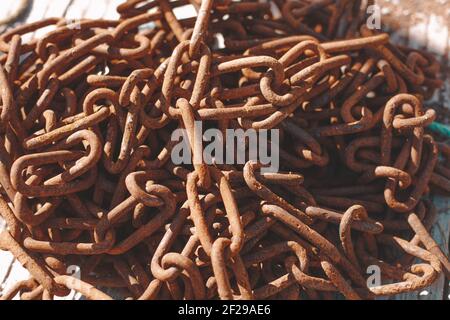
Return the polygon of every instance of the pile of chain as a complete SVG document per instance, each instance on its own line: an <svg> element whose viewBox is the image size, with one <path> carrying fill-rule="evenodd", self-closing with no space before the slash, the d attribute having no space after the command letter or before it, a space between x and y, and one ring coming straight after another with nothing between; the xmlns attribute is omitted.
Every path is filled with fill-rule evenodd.
<svg viewBox="0 0 450 320"><path fill-rule="evenodd" d="M366 25L367 1L340 0L258 1L165 0L151 1L129 0L118 7L120 20L81 20L69 23L57 17L13 28L0 36L0 85L1 92L0 137L0 212L8 227L0 236L0 248L11 252L32 276L5 291L0 299L52 299L75 290L90 299L111 299L107 291L128 299L306 299L369 299L420 290L432 284L442 273L449 276L449 261L429 233L438 213L427 197L428 193L450 193L450 146L435 141L425 130L437 114L423 108L423 101L430 98L439 86L439 63L428 53L394 45L387 34L370 30ZM280 173L263 173L261 163L250 159L244 164L206 164L196 143L195 121L201 121L204 128L256 130L279 129ZM170 136L177 127L186 130L195 165L175 165L170 157L175 143ZM174 10L189 4L197 10L197 18L177 19ZM24 44L22 36L53 25L48 34Z"/></svg>

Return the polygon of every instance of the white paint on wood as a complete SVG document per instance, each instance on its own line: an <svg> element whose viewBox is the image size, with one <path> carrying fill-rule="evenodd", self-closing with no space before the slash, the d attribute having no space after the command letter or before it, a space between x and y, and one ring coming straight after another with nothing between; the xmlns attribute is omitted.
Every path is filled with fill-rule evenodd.
<svg viewBox="0 0 450 320"><path fill-rule="evenodd" d="M89 1L89 5L87 5L85 10L83 14L83 16L91 19L99 19L103 17L107 11L107 8L109 4L109 1L102 0L104 1Z"/></svg>
<svg viewBox="0 0 450 320"><path fill-rule="evenodd" d="M109 0L108 3L106 10L103 17L105 19L118 19L119 17L119 15L116 10L117 6L124 2L121 0Z"/></svg>
<svg viewBox="0 0 450 320"><path fill-rule="evenodd" d="M32 1L32 7L30 13L25 21L26 23L38 21L44 18L45 17L50 17L46 14L48 9L53 1L51 0L42 0L38 1ZM23 41L24 43L30 40L35 37L39 37L43 35L49 31L52 27L50 25L49 27L43 28L32 33L28 34L23 37Z"/></svg>
<svg viewBox="0 0 450 320"><path fill-rule="evenodd" d="M25 280L29 278L29 272L16 260L14 258L11 253L2 251L0 251L0 261L5 264L5 268L0 268L0 280L2 272L6 278L2 282L0 289L0 293L7 291L9 288L19 281Z"/></svg>
<svg viewBox="0 0 450 320"><path fill-rule="evenodd" d="M85 11L86 12L87 7L90 3L92 1L78 0L72 0L70 5L67 10L66 15L65 17L69 19L75 19L86 18L90 18L84 15ZM95 1L95 3L100 2L102 1Z"/></svg>
<svg viewBox="0 0 450 320"><path fill-rule="evenodd" d="M2 0L0 4L0 20L1 20L9 16L11 12L14 12L14 9L15 11L19 4L20 3L16 0Z"/></svg>
<svg viewBox="0 0 450 320"><path fill-rule="evenodd" d="M197 16L197 13L194 7L195 6L188 4L190 5L186 5L174 8L173 11L174 15L178 18L176 19L185 19L195 17Z"/></svg>
<svg viewBox="0 0 450 320"><path fill-rule="evenodd" d="M447 48L450 43L449 32L448 28L442 27L445 22L442 17L434 15L430 15L430 18L427 32L431 35L428 40L429 42L428 49L432 52L439 56L444 56L447 52L446 53Z"/></svg>
<svg viewBox="0 0 450 320"><path fill-rule="evenodd" d="M428 36L427 29L428 21L427 17L421 14L415 17L416 20L417 18L417 23L411 23L409 30L409 40L408 45L412 48L417 49L421 49L425 47L426 47Z"/></svg>
<svg viewBox="0 0 450 320"><path fill-rule="evenodd" d="M47 18L48 17L57 17L59 18L64 16L65 11L71 0L59 0L57 1L52 1L50 6L48 6L46 13Z"/></svg>

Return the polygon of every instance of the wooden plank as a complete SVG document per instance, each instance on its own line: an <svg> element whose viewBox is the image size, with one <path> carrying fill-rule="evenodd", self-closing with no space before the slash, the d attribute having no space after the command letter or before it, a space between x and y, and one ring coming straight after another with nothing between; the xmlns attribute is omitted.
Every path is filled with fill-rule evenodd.
<svg viewBox="0 0 450 320"><path fill-rule="evenodd" d="M90 5L91 1L79 0L72 0L70 5L66 13L65 17L68 19L80 19L81 17L86 18L85 13L86 12L89 5ZM98 3L102 2L100 1L94 1L92 2Z"/></svg>
<svg viewBox="0 0 450 320"><path fill-rule="evenodd" d="M108 1L89 1L89 3L86 7L85 12L84 10L83 16L90 19L98 19L103 18L105 14L108 10L108 5L109 5Z"/></svg>
<svg viewBox="0 0 450 320"><path fill-rule="evenodd" d="M446 59L449 59L450 57L448 50L450 44L449 29L444 27L442 27L445 22L443 18L435 15L430 15L427 33L434 35L430 37L429 36L427 50L435 54L436 56L441 57L442 63L446 55L447 55Z"/></svg>
<svg viewBox="0 0 450 320"><path fill-rule="evenodd" d="M59 0L57 1L52 1L50 6L47 9L46 14L45 12L46 17L64 17L65 12L71 1L72 0Z"/></svg>
<svg viewBox="0 0 450 320"><path fill-rule="evenodd" d="M16 10L16 9L18 5L17 0L3 0L0 6L0 20L10 16L9 15Z"/></svg>
<svg viewBox="0 0 450 320"><path fill-rule="evenodd" d="M116 8L119 4L123 3L123 1L121 0L109 0L108 3L106 10L103 17L105 19L117 19L119 18L119 14L117 13Z"/></svg>
<svg viewBox="0 0 450 320"><path fill-rule="evenodd" d="M40 1L33 1L30 13L27 18L24 22L26 23L33 22L41 20L46 17L48 17L46 13L52 1L50 0L42 0ZM22 40L24 43L29 41L33 38L40 35L45 34L45 30L49 30L50 28L51 27L47 27L32 33L27 34L22 37Z"/></svg>
<svg viewBox="0 0 450 320"><path fill-rule="evenodd" d="M13 13L17 10L18 10L20 5L19 1L15 0L2 0L0 6L0 20L6 19L10 18ZM0 33L2 33L6 30L8 26L4 25L0 25ZM14 23L16 24L19 22L17 21Z"/></svg>

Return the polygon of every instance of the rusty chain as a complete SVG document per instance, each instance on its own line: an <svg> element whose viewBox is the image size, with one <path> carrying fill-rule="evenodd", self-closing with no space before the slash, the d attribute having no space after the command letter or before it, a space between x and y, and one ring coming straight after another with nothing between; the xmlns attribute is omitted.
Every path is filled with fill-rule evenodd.
<svg viewBox="0 0 450 320"><path fill-rule="evenodd" d="M450 146L437 141L425 129L437 117L434 110L424 108L424 103L441 84L438 61L429 53L392 44L388 34L368 29L364 24L366 8L358 1L270 1L280 14L274 15L268 2L243 1L129 0L116 7L121 19L66 21L57 17L15 27L0 35L0 133L0 213L8 227L0 235L0 249L10 251L30 273L30 279L15 283L0 299L52 299L74 290L91 299L112 299L103 289L121 290L125 299L328 299L334 293L349 299L370 299L423 289L433 283L441 273L450 274L450 262L429 233L438 213L426 196L432 192L450 193ZM280 141L268 141L279 149L280 173L263 172L264 164L251 159L242 164L208 163L197 140L204 135L195 125L199 122L206 128L280 131ZM177 165L170 158L175 145L170 136L177 129L186 129L193 165ZM368 286L366 269L374 264L381 270L381 283ZM197 11L197 18L178 19L174 9L191 4ZM53 29L40 38L24 43L21 36L51 25ZM80 266L81 276L68 274L68 266ZM251 146L248 141L241 149L245 154Z"/></svg>

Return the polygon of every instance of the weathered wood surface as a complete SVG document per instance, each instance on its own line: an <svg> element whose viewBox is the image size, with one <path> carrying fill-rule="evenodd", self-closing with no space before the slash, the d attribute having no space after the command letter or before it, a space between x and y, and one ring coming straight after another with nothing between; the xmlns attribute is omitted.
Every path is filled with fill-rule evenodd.
<svg viewBox="0 0 450 320"><path fill-rule="evenodd" d="M442 71L445 82L442 90L438 91L428 105L439 110L439 120L450 124L450 0L377 0L377 4L381 6L382 23L391 33L394 41L398 44L403 44L415 48L422 48L434 53L440 60L443 67ZM16 24L35 21L48 17L65 17L69 19L89 18L96 19L100 18L113 19L119 17L114 8L123 0L33 0L32 6L22 20L18 21ZM449 250L450 220L450 199L442 197L433 197L433 200L439 211L438 221L432 230L432 235L448 256ZM7 252L0 251L0 293L15 282L28 277L28 272ZM433 300L449 300L449 280L442 276L434 285L419 293L407 294L398 296L392 299ZM0 0L0 17L8 15L17 5L17 0ZM25 35L24 42L32 37L41 35L47 31L43 29L34 34ZM78 299L80 296L72 294L62 299ZM4 227L4 223L0 220L0 230Z"/></svg>

